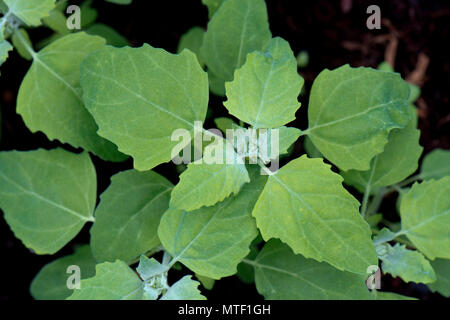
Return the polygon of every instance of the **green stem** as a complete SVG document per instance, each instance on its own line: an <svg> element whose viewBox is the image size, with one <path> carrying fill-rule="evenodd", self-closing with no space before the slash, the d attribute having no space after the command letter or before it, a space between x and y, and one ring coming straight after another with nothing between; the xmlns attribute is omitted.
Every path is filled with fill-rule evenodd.
<svg viewBox="0 0 450 320"><path fill-rule="evenodd" d="M10 16L12 12L10 11L8 11L0 20L0 32L2 31L3 27L7 24L9 16Z"/></svg>
<svg viewBox="0 0 450 320"><path fill-rule="evenodd" d="M380 206L385 195L388 193L386 188L382 188L375 196L372 200L368 206L367 213L367 217L368 217L376 213L378 210Z"/></svg>
<svg viewBox="0 0 450 320"><path fill-rule="evenodd" d="M378 157L376 157L373 164L371 173L370 174L368 181L366 185L362 203L361 208L361 214L364 219L366 218L367 208L368 200L370 196L371 189L371 185L373 177L375 171L374 169L376 166L376 162L377 164Z"/></svg>

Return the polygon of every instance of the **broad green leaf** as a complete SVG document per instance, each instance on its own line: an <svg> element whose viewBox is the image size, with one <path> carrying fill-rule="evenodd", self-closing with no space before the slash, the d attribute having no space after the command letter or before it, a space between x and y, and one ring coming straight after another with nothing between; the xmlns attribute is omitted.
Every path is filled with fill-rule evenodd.
<svg viewBox="0 0 450 320"><path fill-rule="evenodd" d="M128 5L132 3L132 0L105 0L105 1L116 4L123 5Z"/></svg>
<svg viewBox="0 0 450 320"><path fill-rule="evenodd" d="M126 262L130 262L141 254L145 253L160 244L157 231L161 217L168 208L170 195L173 185L162 176L152 171L142 172L134 170L127 170L114 175L111 179L111 184L101 196L101 200L95 212L95 222L91 230L91 245L93 253L98 262L121 260Z"/></svg>
<svg viewBox="0 0 450 320"><path fill-rule="evenodd" d="M14 233L24 244L38 254L52 254L58 251L78 233L87 221L93 221L93 214L96 198L96 175L95 170L88 153L74 154L62 149L46 150L42 149L28 152L9 151L0 153L0 207L4 210L6 220Z"/></svg>
<svg viewBox="0 0 450 320"><path fill-rule="evenodd" d="M11 44L6 40L2 40L4 41L0 41L0 67L7 59L9 54L8 53L8 52L13 50L13 48Z"/></svg>
<svg viewBox="0 0 450 320"><path fill-rule="evenodd" d="M249 245L258 234L254 220L250 215L257 198L261 191L266 180L266 176L260 175L259 168L251 168L250 173L252 182L244 186L237 196L231 197L211 207L205 207L192 212L170 209L164 214L158 230L158 234L163 245L170 254L174 257L174 261L179 261L196 273L200 274L213 279L218 279L236 273L236 266L249 252Z"/></svg>
<svg viewBox="0 0 450 320"><path fill-rule="evenodd" d="M28 48L32 46L32 44L28 34L25 29L21 28L14 32L11 39L13 44L20 56L27 60L33 60L32 56L28 50ZM26 44L23 44L18 38L26 40ZM17 34L20 33L21 37Z"/></svg>
<svg viewBox="0 0 450 320"><path fill-rule="evenodd" d="M208 290L212 290L214 286L215 282L215 280L198 274L195 274L196 277L200 282L204 288Z"/></svg>
<svg viewBox="0 0 450 320"><path fill-rule="evenodd" d="M250 246L250 252L245 258L237 267L237 275L240 280L245 283L250 284L255 282L255 278L254 267L246 262L248 260L254 260L258 254L259 250L257 246L258 243L262 242L262 238L259 236L255 239Z"/></svg>
<svg viewBox="0 0 450 320"><path fill-rule="evenodd" d="M92 1L94 0L87 0L82 3L80 7L81 11L81 27L83 28L87 27L96 21L96 20L98 16L98 11L94 8L92 8Z"/></svg>
<svg viewBox="0 0 450 320"><path fill-rule="evenodd" d="M260 133L259 139L261 142L258 148L258 154L261 160L266 163L273 159L275 159L280 155L288 153L290 148L295 141L299 138L301 134L301 130L294 127L288 127L282 126L282 127L266 130L266 139L262 138L261 134L262 130ZM278 130L278 152L272 149L273 130Z"/></svg>
<svg viewBox="0 0 450 320"><path fill-rule="evenodd" d="M437 278L436 282L428 284L429 288L434 292L438 292L446 297L450 297L450 260L442 259L437 259L431 262L432 267L435 271Z"/></svg>
<svg viewBox="0 0 450 320"><path fill-rule="evenodd" d="M371 163L371 168L366 171L361 171L351 170L342 173L346 182L356 187L358 190L363 191L367 188L371 190L380 187L388 186L402 181L417 170L418 166L418 162L422 152L423 148L419 145L420 131L416 129L414 121L411 120L407 127L403 129L395 129L391 131L388 138L388 142L385 146L383 152L375 156Z"/></svg>
<svg viewBox="0 0 450 320"><path fill-rule="evenodd" d="M234 71L242 66L246 59L247 54L256 50L262 50L271 38L271 33L269 29L266 6L264 0L227 0L221 5L219 9L209 22L201 50L201 55L210 71L218 78L224 81L230 81L233 79Z"/></svg>
<svg viewBox="0 0 450 320"><path fill-rule="evenodd" d="M322 159L310 159L305 155L292 161L270 176L256 204L252 214L256 219L257 224L263 238L267 241L272 238L278 238L290 246L294 252L319 261L325 261L339 269L356 273L365 274L368 266L377 264L377 258L374 246L371 240L371 232L369 227L358 212L359 202L342 187L342 177L331 171L330 166L325 164Z"/></svg>
<svg viewBox="0 0 450 320"><path fill-rule="evenodd" d="M199 282L191 279L191 275L185 276L170 287L167 291L161 298L160 300L206 300L206 298L202 295L198 289Z"/></svg>
<svg viewBox="0 0 450 320"><path fill-rule="evenodd" d="M244 65L235 72L233 81L225 84L228 100L223 103L231 114L251 125L255 128L275 128L295 120L295 113L300 106L297 99L303 86L304 80L298 73L296 60L288 42L278 37L272 39L264 52L257 51L249 54Z"/></svg>
<svg viewBox="0 0 450 320"><path fill-rule="evenodd" d="M214 123L216 124L217 128L221 130L224 133L226 133L226 130L235 128L234 127L235 123L232 119L224 117L214 118Z"/></svg>
<svg viewBox="0 0 450 320"><path fill-rule="evenodd" d="M80 281L80 289L74 289L74 293L67 300L142 300L146 299L143 282L139 278L135 272L123 261L118 260L114 263L106 262L96 265L96 273L94 277Z"/></svg>
<svg viewBox="0 0 450 320"><path fill-rule="evenodd" d="M22 117L28 128L33 132L43 131L50 140L58 140L64 143L68 143L75 147L81 147L99 156L105 160L118 161L124 160L125 156L119 153L115 145L97 135L97 126L94 120L85 107L81 95L81 90L79 80L79 70L81 62L88 54L104 46L104 40L99 37L90 36L80 32L62 37L37 53L33 53L33 63L20 86L17 103L17 111Z"/></svg>
<svg viewBox="0 0 450 320"><path fill-rule="evenodd" d="M200 53L200 49L202 45L205 32L202 27L194 27L190 29L185 33L181 37L178 45L177 52L179 53L181 52L186 48L196 54L200 65L203 66L204 64L201 58Z"/></svg>
<svg viewBox="0 0 450 320"><path fill-rule="evenodd" d="M224 1L227 1L225 0L202 0L202 3L206 6L208 7L209 18L211 18L219 8Z"/></svg>
<svg viewBox="0 0 450 320"><path fill-rule="evenodd" d="M411 104L417 101L421 94L421 88L413 84L409 83L408 84L410 88L410 95L408 100Z"/></svg>
<svg viewBox="0 0 450 320"><path fill-rule="evenodd" d="M61 11L56 8L51 11L50 10L49 16L43 18L43 23L51 29L57 33L64 35L70 33L70 31L67 26L67 19L63 12Z"/></svg>
<svg viewBox="0 0 450 320"><path fill-rule="evenodd" d="M391 241L396 237L396 234L394 233L390 230L386 228L383 228L375 237L374 235L373 241L375 246Z"/></svg>
<svg viewBox="0 0 450 320"><path fill-rule="evenodd" d="M105 39L107 43L108 44L117 47L123 47L129 45L128 40L114 29L111 27L107 25L99 23L97 23L92 25L85 29L85 32L92 35L96 35L101 37Z"/></svg>
<svg viewBox="0 0 450 320"><path fill-rule="evenodd" d="M376 246L378 257L382 260L382 269L384 273L388 273L395 277L398 276L402 278L405 282L428 283L435 281L436 277L435 273L430 263L420 252L413 250L408 250L405 245L402 245L398 243L393 246L387 243L383 243Z"/></svg>
<svg viewBox="0 0 450 320"><path fill-rule="evenodd" d="M139 48L115 48L107 46L95 52L85 59L81 67L81 83L83 90L83 97L89 110L99 126L99 134L115 143L123 153L133 156L135 168L142 171L151 169L157 165L171 160L171 150L180 143L171 139L173 132L178 129L187 129L193 134L194 121L201 121L205 119L209 95L208 90L207 75L199 65L195 55L187 49L177 56L145 44Z"/></svg>
<svg viewBox="0 0 450 320"><path fill-rule="evenodd" d="M22 20L26 24L29 26L37 26L41 25L41 19L45 17L49 16L51 10L55 8L55 0L4 0L4 2L8 7L10 12L11 12Z"/></svg>
<svg viewBox="0 0 450 320"><path fill-rule="evenodd" d="M67 288L67 282L70 276L67 272L69 266L75 265L80 268L80 275L82 279L90 278L95 275L95 268L96 262L88 245L83 245L75 250L75 253L58 259L44 266L39 272L33 280L31 284L30 291L33 297L38 300L61 300L65 299L71 295L74 291Z"/></svg>
<svg viewBox="0 0 450 320"><path fill-rule="evenodd" d="M330 299L334 300L361 299L367 300L372 298L366 286L365 279L363 276L352 273L340 271L326 263L320 263L311 259L307 259L301 255L295 255L289 247L277 240L271 240L263 248L255 260L250 262L255 267L255 275L256 287L259 293L269 300L317 300Z"/></svg>
<svg viewBox="0 0 450 320"><path fill-rule="evenodd" d="M240 159L232 147L226 148L226 144L220 141L217 143L223 143L225 149L226 157L221 164L215 164L205 163L205 158L189 164L187 168L180 176L180 181L174 188L171 194L170 207L176 209L191 211L198 209L204 206L211 206L223 200L231 194L237 195L243 184L250 182L250 180L244 161ZM205 153L210 154L207 150L211 147L207 145ZM234 163L227 163L226 161L231 161Z"/></svg>
<svg viewBox="0 0 450 320"><path fill-rule="evenodd" d="M224 97L226 95L225 86L225 81L220 78L216 76L209 70L208 70L209 90L214 94L218 96Z"/></svg>
<svg viewBox="0 0 450 320"><path fill-rule="evenodd" d="M378 213L369 216L365 218L367 222L371 227L376 228L377 228L377 225L382 221L383 217L384 216L380 213Z"/></svg>
<svg viewBox="0 0 450 320"><path fill-rule="evenodd" d="M322 71L313 83L308 111L309 125L309 135L313 143L322 154L342 170L347 171L351 169L365 171L370 169L370 162L374 156L382 152L388 140L389 133L392 129L405 127L411 119L408 110L409 87L398 74L360 67L355 69L345 65L332 71L328 70Z"/></svg>
<svg viewBox="0 0 450 320"><path fill-rule="evenodd" d="M304 148L309 158L323 158L323 156L320 152L314 145L310 138L307 135L304 140Z"/></svg>
<svg viewBox="0 0 450 320"><path fill-rule="evenodd" d="M400 233L406 235L419 250L427 257L433 261L436 257L450 259L450 239L449 235L450 231L450 175L439 180L431 180L420 183L415 183L407 194L403 194L400 206L400 211L402 227Z"/></svg>
<svg viewBox="0 0 450 320"><path fill-rule="evenodd" d="M424 180L435 179L439 179L445 176L450 176L450 150L436 149L425 155L423 160L421 168L420 177Z"/></svg>

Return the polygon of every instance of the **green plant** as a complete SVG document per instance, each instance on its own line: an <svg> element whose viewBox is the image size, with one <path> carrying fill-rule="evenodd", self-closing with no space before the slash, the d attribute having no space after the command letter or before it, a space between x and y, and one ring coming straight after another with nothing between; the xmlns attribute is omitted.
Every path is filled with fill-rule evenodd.
<svg viewBox="0 0 450 320"><path fill-rule="evenodd" d="M204 299L191 275L169 282L170 270L184 264L207 289L213 288L214 280L237 274L245 282L255 282L257 291L268 299L404 299L396 294L367 289L368 270L380 262L382 270L405 280L428 284L431 289L449 297L448 278L450 263L450 151L436 150L425 156L419 174L415 174L422 151L413 94L410 86L394 71L345 66L332 70L324 70L315 80L309 97L308 128L304 130L284 126L295 119L304 80L297 72L297 61L287 41L271 35L264 0L203 1L211 11L207 32L196 26L181 39L178 55L145 44L139 48L106 46L103 38L82 32L68 33L59 28L43 49L35 52L25 30L13 23L16 16L29 27L37 26L59 12L53 1L5 0L0 5L4 16L1 20L0 56L3 62L12 48L9 36L20 54L33 62L21 85L17 99L17 111L32 132L42 131L49 139L83 148L84 152L77 154L62 149L0 152L0 204L6 220L17 237L37 254L54 254L67 244L87 223L92 223L90 244L79 247L73 255L58 259L43 268L31 284L31 293L38 299ZM243 150L243 144L195 126L194 121L204 121L207 116L209 91L227 98L223 105L240 123L236 124L231 117L214 119L219 129L252 129L261 138L265 129L277 129L280 154L290 161L274 173L267 165L276 159L257 150ZM162 163L171 161L178 151L190 149L191 138L174 142L173 132L183 130L196 140L200 132L205 138L193 148L201 153L193 163L177 165L181 173L179 183L175 185L151 169ZM131 155L135 168L115 174L96 207L97 186L95 169L88 152L108 161L122 161ZM398 191L401 224L388 222L379 211L384 195ZM80 288L68 289L66 267L74 265L80 268L83 279ZM291 160L291 147L302 136L307 154ZM361 204L342 184L355 188L363 195ZM225 162L207 163L205 155L219 156ZM163 251L161 262L154 258Z"/></svg>

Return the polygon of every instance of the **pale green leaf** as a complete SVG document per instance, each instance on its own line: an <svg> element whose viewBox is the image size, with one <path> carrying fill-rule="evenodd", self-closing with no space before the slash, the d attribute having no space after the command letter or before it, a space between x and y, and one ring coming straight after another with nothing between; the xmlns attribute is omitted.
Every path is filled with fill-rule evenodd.
<svg viewBox="0 0 450 320"><path fill-rule="evenodd" d="M81 27L83 28L87 27L96 21L96 20L98 16L98 11L94 8L92 8L92 1L94 0L86 0L81 4L80 8L81 10Z"/></svg>
<svg viewBox="0 0 450 320"><path fill-rule="evenodd" d="M298 74L296 60L288 42L278 37L271 40L264 52L257 51L249 54L245 63L242 68L236 70L233 81L225 84L228 100L223 103L231 114L256 128L275 128L283 125L295 119L295 113L300 106L298 98L304 82L303 78Z"/></svg>
<svg viewBox="0 0 450 320"><path fill-rule="evenodd" d="M125 159L124 155L119 153L115 145L97 135L97 126L94 120L85 107L81 95L81 90L79 80L79 70L81 62L88 54L104 46L104 40L98 37L90 36L80 32L62 37L37 53L33 53L33 63L20 86L17 103L17 111L22 117L28 128L33 132L43 131L50 140L56 139L64 143L68 143L75 147L81 147L97 155L106 160L121 161Z"/></svg>
<svg viewBox="0 0 450 320"><path fill-rule="evenodd" d="M436 282L428 284L429 288L434 292L438 292L446 297L450 297L450 260L442 259L437 259L431 262L432 267L435 271L437 278Z"/></svg>
<svg viewBox="0 0 450 320"><path fill-rule="evenodd" d="M92 221L96 198L96 175L95 170L88 153L74 154L62 149L46 150L40 150L24 152L10 151L0 153L0 206L5 213L5 218L17 238L38 254L52 254L58 251L78 233L87 221Z"/></svg>
<svg viewBox="0 0 450 320"><path fill-rule="evenodd" d="M158 230L158 234L162 243L168 252L174 257L174 261L179 261L195 272L213 279L218 279L236 273L236 266L249 252L249 245L258 234L254 220L251 216L251 211L261 191L266 180L266 176L260 175L259 168L251 168L250 173L252 182L244 186L237 196L231 197L211 207L205 207L192 212L170 209L164 214Z"/></svg>
<svg viewBox="0 0 450 320"><path fill-rule="evenodd" d="M359 202L342 187L342 177L331 171L330 166L324 163L322 159L310 159L305 155L292 161L283 167L275 174L270 176L256 204L252 214L256 219L261 234L266 241L272 238L278 238L290 246L294 252L319 261L325 261L339 269L364 274L368 266L378 264L375 249L371 239L371 232L369 227L358 212Z"/></svg>
<svg viewBox="0 0 450 320"><path fill-rule="evenodd" d="M399 75L389 72L385 72L363 67L355 68L346 65L332 71L326 69L320 73L314 82L311 93L308 112L309 124L309 135L313 143L322 154L342 170L346 171L352 169L365 171L370 169L370 162L374 156L382 152L388 140L389 133L392 129L405 127L410 120L408 105L409 88Z"/></svg>
<svg viewBox="0 0 450 320"><path fill-rule="evenodd" d="M31 60L33 59L31 53L26 49L32 46L32 43L26 30L22 28L20 28L14 32L11 39L13 44L20 56L27 60ZM19 38L20 37L20 39L24 39L28 45L24 45ZM21 35L21 38L18 34L19 32Z"/></svg>
<svg viewBox="0 0 450 320"><path fill-rule="evenodd" d="M209 18L211 18L219 8L221 5L225 0L202 0L202 3L206 6L208 7Z"/></svg>
<svg viewBox="0 0 450 320"><path fill-rule="evenodd" d="M237 194L244 184L250 182L250 180L244 161L239 158L232 148L226 148L226 144L220 141L217 143L223 143L225 149L226 157L222 164L211 163L205 163L204 159L189 164L186 170L180 175L180 180L171 193L170 208L192 211L201 207L214 205L218 202L223 200L231 194ZM209 154L207 150L211 147L207 145L205 153ZM237 160L230 164L225 161Z"/></svg>
<svg viewBox="0 0 450 320"><path fill-rule="evenodd" d="M424 148L419 145L420 131L416 129L414 121L412 119L405 129L394 129L389 133L388 142L385 146L383 152L375 156L371 163L371 168L366 171L361 171L351 170L342 173L346 183L353 185L359 190L363 192L367 188L374 189L380 187L388 186L402 181L417 170L418 166L418 161Z"/></svg>
<svg viewBox="0 0 450 320"><path fill-rule="evenodd" d="M225 86L225 81L220 78L216 76L209 70L208 70L209 90L214 94L218 96L224 97L226 95Z"/></svg>
<svg viewBox="0 0 450 320"><path fill-rule="evenodd" d="M101 37L105 39L107 43L108 44L117 47L123 47L129 45L128 40L114 29L111 27L107 25L101 23L97 23L92 25L85 29L85 32L92 35L96 35Z"/></svg>
<svg viewBox="0 0 450 320"><path fill-rule="evenodd" d="M436 258L450 258L450 190L450 175L439 180L431 180L420 183L415 183L407 194L403 194L400 206L400 211L402 227L400 233L406 235L419 250L427 257L432 260Z"/></svg>
<svg viewBox="0 0 450 320"><path fill-rule="evenodd" d="M397 235L390 230L386 228L383 228L375 237L374 235L373 241L375 246L382 244L386 242L392 241L396 236Z"/></svg>
<svg viewBox="0 0 450 320"><path fill-rule="evenodd" d="M160 244L157 231L161 217L168 208L170 195L173 185L162 176L152 171L142 172L134 170L127 170L114 175L111 179L111 184L101 196L101 200L95 212L95 222L91 230L91 245L93 253L98 262L108 261L112 262L118 259L126 262L130 262L141 254L145 253Z"/></svg>
<svg viewBox="0 0 450 320"><path fill-rule="evenodd" d="M406 248L406 246L398 243L393 246L386 243L382 243L377 246L378 257L382 260L382 269L384 273L388 273L395 277L399 276L406 282L412 281L418 283L429 283L436 280L436 275L429 261L419 252L415 250L410 250Z"/></svg>
<svg viewBox="0 0 450 320"><path fill-rule="evenodd" d="M266 140L261 137L261 131L260 134L259 139L261 142L258 149L260 158L265 162L267 162L270 160L275 159L280 155L286 154L294 142L299 138L301 134L301 130L294 127L287 127L283 126L278 128L267 130ZM278 152L272 149L273 130L278 130ZM267 146L267 149L264 147Z"/></svg>
<svg viewBox="0 0 450 320"><path fill-rule="evenodd" d="M171 139L172 133L177 129L187 129L193 134L194 121L201 121L205 119L209 95L208 90L207 75L199 65L195 55L187 49L177 56L145 44L139 48L115 48L107 46L90 55L83 63L81 69L81 81L84 99L89 110L99 126L99 134L115 143L123 153L133 155L135 168L141 171L151 169L157 165L171 160L171 150L180 143Z"/></svg>
<svg viewBox="0 0 450 320"><path fill-rule="evenodd" d="M140 260L140 262L137 269L136 270L140 276L142 280L147 281L151 279L151 278L164 273L167 272L167 267L163 266L163 265L153 258L149 258L144 255L141 255Z"/></svg>
<svg viewBox="0 0 450 320"><path fill-rule="evenodd" d="M80 281L80 289L74 289L74 293L67 300L143 300L147 297L145 293L143 283L132 269L123 261L118 260L114 263L108 262L101 263L96 266L96 273L94 277Z"/></svg>
<svg viewBox="0 0 450 320"><path fill-rule="evenodd" d="M314 145L310 138L307 135L304 140L304 148L309 158L323 158L323 156L320 152Z"/></svg>
<svg viewBox="0 0 450 320"><path fill-rule="evenodd" d="M70 33L70 31L67 26L67 19L63 12L62 11L55 8L54 10L50 11L50 13L48 17L43 18L43 23L51 29L57 33L64 35Z"/></svg>
<svg viewBox="0 0 450 320"><path fill-rule="evenodd" d="M307 259L300 255L295 255L289 247L277 240L271 240L264 247L255 260L249 262L255 267L255 275L256 287L259 293L269 300L322 300L326 299L341 300L355 299L368 300L372 298L369 292L365 283L365 277L352 273L340 271L326 263L320 263L311 259Z"/></svg>
<svg viewBox="0 0 450 320"><path fill-rule="evenodd" d="M421 168L420 176L423 180L434 179L439 179L445 176L450 176L450 150L436 149L425 155L423 160Z"/></svg>
<svg viewBox="0 0 450 320"><path fill-rule="evenodd" d="M410 95L408 100L411 104L417 101L421 94L421 88L413 84L409 83L408 84L410 88Z"/></svg>
<svg viewBox="0 0 450 320"><path fill-rule="evenodd" d="M255 278L254 267L246 262L246 261L255 259L259 252L258 246L256 245L263 241L262 240L261 236L257 236L250 246L250 252L245 258L237 267L237 275L240 280L245 283L250 284L255 282Z"/></svg>
<svg viewBox="0 0 450 320"><path fill-rule="evenodd" d="M95 275L95 268L96 262L88 245L83 245L75 250L75 253L55 260L42 268L33 280L31 284L30 291L33 297L38 300L62 300L67 298L73 293L73 289L68 289L67 285L67 281L70 276L67 272L68 267L74 265L79 267L81 279L85 279Z"/></svg>
<svg viewBox="0 0 450 320"><path fill-rule="evenodd" d="M206 300L206 298L202 295L198 289L199 282L191 279L191 275L185 276L170 287L167 291L161 298L160 300Z"/></svg>
<svg viewBox="0 0 450 320"><path fill-rule="evenodd" d="M214 287L215 281L216 280L197 274L195 274L196 277L200 282L205 289L210 290Z"/></svg>
<svg viewBox="0 0 450 320"><path fill-rule="evenodd" d="M269 29L267 12L264 0L227 0L221 5L219 9L209 22L207 30L201 50L201 54L209 70L218 78L225 81L229 81L233 79L234 71L242 66L246 59L247 54L256 50L262 50L271 38L271 33Z"/></svg>
<svg viewBox="0 0 450 320"><path fill-rule="evenodd" d="M10 12L11 12L22 20L26 24L29 26L37 26L41 25L41 19L45 17L49 16L51 10L55 8L55 0L3 0L8 7Z"/></svg>
<svg viewBox="0 0 450 320"><path fill-rule="evenodd" d="M226 133L226 130L235 128L234 127L235 123L232 119L224 117L214 118L214 123L216 124L217 128L221 130L224 133Z"/></svg>
<svg viewBox="0 0 450 320"><path fill-rule="evenodd" d="M177 52L179 53L186 48L196 54L200 65L203 66L204 64L201 58L200 53L200 49L202 45L205 32L202 27L194 27L189 29L186 33L182 35L178 44Z"/></svg>

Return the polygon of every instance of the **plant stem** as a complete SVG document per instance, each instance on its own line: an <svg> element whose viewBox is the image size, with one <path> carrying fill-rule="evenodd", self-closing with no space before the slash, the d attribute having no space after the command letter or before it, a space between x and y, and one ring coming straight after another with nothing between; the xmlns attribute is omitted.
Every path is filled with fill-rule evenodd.
<svg viewBox="0 0 450 320"><path fill-rule="evenodd" d="M367 213L367 217L368 217L376 213L380 206L384 197L388 192L386 188L382 188L375 196L370 203L368 207Z"/></svg>

